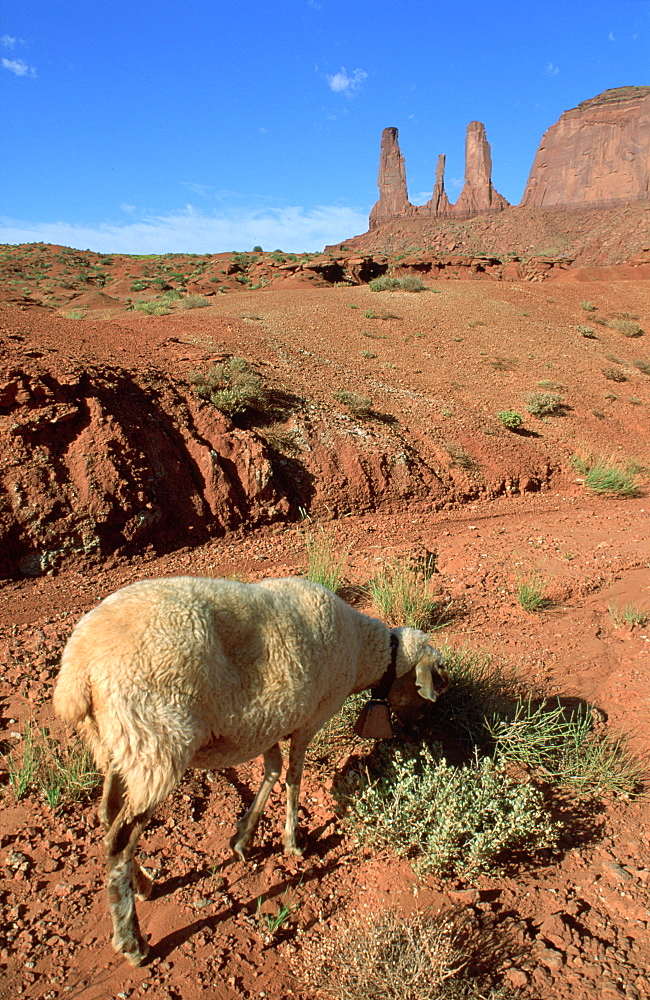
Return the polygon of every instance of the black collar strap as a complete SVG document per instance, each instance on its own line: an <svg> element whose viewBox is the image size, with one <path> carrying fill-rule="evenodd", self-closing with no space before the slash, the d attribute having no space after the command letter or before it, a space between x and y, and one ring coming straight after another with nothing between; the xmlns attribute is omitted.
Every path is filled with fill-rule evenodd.
<svg viewBox="0 0 650 1000"><path fill-rule="evenodd" d="M391 631L390 637L391 660L388 668L380 680L379 684L371 688L371 697L373 701L386 701L390 689L396 678L396 661L399 642L397 635Z"/></svg>

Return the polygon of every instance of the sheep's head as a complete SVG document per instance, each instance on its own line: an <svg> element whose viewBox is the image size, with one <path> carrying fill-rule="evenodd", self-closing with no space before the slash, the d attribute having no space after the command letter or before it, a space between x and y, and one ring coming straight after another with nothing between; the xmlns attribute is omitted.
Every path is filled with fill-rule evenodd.
<svg viewBox="0 0 650 1000"><path fill-rule="evenodd" d="M395 680L388 694L389 704L402 725L407 729L417 732L426 724L431 713L431 706L449 687L449 679L444 667L444 659L441 653L431 645L428 636L410 629L397 629L398 637L407 657L414 665Z"/></svg>

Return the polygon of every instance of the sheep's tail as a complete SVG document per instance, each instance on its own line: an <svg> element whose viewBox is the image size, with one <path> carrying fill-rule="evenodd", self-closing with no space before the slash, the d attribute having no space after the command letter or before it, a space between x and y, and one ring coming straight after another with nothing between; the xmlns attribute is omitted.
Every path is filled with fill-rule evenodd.
<svg viewBox="0 0 650 1000"><path fill-rule="evenodd" d="M67 658L64 650L61 668L55 687L53 695L53 706L56 715L66 723L76 726L83 722L91 715L92 703L91 688L88 674L84 667Z"/></svg>

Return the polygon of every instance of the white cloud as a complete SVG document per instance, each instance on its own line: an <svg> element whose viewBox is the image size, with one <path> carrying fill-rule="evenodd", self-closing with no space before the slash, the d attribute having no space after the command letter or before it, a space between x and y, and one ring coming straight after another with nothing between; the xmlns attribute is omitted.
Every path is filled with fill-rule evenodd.
<svg viewBox="0 0 650 1000"><path fill-rule="evenodd" d="M36 72L34 68L27 65L24 61L19 59L13 60L2 58L1 62L3 67L16 75L20 77L36 77Z"/></svg>
<svg viewBox="0 0 650 1000"><path fill-rule="evenodd" d="M554 76L558 75L560 71L558 67L551 62L549 62L546 67L546 74L550 76Z"/></svg>
<svg viewBox="0 0 650 1000"><path fill-rule="evenodd" d="M16 38L5 34L0 37L0 44L4 47L10 49L14 49L16 42Z"/></svg>
<svg viewBox="0 0 650 1000"><path fill-rule="evenodd" d="M612 31L610 31L608 35L608 39L613 42L616 40L614 35Z"/></svg>
<svg viewBox="0 0 650 1000"><path fill-rule="evenodd" d="M35 242L45 242L105 253L217 253L236 249L243 250L258 244L267 249L281 248L288 252L316 251L367 230L367 215L347 206L317 206L308 209L296 206L275 209L245 210L232 209L226 213L206 215L190 205L167 216L148 216L125 223L108 223L84 226L63 222L34 223L0 218L0 243L13 244Z"/></svg>
<svg viewBox="0 0 650 1000"><path fill-rule="evenodd" d="M346 96L350 96L359 89L369 74L361 69L357 69L349 76L344 67L339 72L333 75L326 75L327 82L331 90L336 93L342 93Z"/></svg>

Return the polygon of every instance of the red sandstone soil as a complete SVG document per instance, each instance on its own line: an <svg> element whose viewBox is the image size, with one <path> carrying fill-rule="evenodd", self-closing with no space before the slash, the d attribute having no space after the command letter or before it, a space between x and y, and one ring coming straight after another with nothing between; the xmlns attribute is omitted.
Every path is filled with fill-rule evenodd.
<svg viewBox="0 0 650 1000"><path fill-rule="evenodd" d="M349 548L348 577L360 585L395 551L438 550L441 588L453 598L459 616L440 636L441 642L492 652L549 692L582 697L605 712L610 732L627 732L638 755L647 756L650 713L649 628L616 625L607 608L629 604L650 611L650 503L648 474L639 472L640 497L608 500L587 495L568 459L577 450L648 464L650 379L632 362L650 358L650 287L642 281L540 284L460 282L439 284L439 293L376 295L365 287L251 291L215 297L209 308L157 318L112 309L74 321L36 308L4 307L0 337L6 372L31 373L30 390L46 375L60 385L79 386L79 370L108 373L124 369L143 393L165 374L177 395L165 396L169 414L196 413L187 373L222 355L246 356L266 377L317 406L320 423L305 461L316 477L310 516L333 533L334 544ZM0 899L6 936L0 943L1 997L59 998L152 997L156 1000L316 997L299 979L305 944L329 935L352 913L395 905L399 910L461 908L471 916L489 973L525 998L642 998L650 995L650 818L647 798L609 800L581 819L557 856L472 885L417 878L406 861L358 848L335 810L330 779L346 760L311 758L302 787L302 819L307 844L304 859L284 859L279 852L284 794L274 794L249 864L233 860L227 847L235 818L244 810L261 775L260 762L223 773L193 773L159 810L142 839L142 857L157 874L154 898L137 909L156 956L151 964L135 971L111 951L98 822L92 808L71 805L54 814L35 796L16 802L3 772L0 826ZM29 719L53 727L50 694L62 645L78 617L116 587L143 577L171 574L239 575L253 580L305 570L304 528L279 506L269 523L251 529L244 516L267 502L263 496L243 505L240 523L206 535L196 545L185 530L181 548L155 540L84 557L72 550L41 576L7 578L0 591L1 721L5 749L18 747ZM30 394L4 410L3 483L53 445L32 422L41 410ZM554 382L571 409L544 422L527 416L528 437L507 433L493 417L501 409L526 409L523 399L542 379ZM38 496L56 497L72 465L113 440L98 415L85 437L71 436L57 483L26 477L25 504L38 507ZM539 616L521 610L514 593L517 574L535 570L545 579L555 606ZM384 421L356 421L330 398L336 387L366 392ZM592 321L579 304L588 296L600 315L635 314L646 335L632 340ZM257 918L258 898L272 914L281 900L296 906L278 942L268 942ZM425 459L400 478L379 475L381 451L393 456L408 443ZM575 325L594 325L598 340L582 338ZM611 382L601 372L614 365L627 381ZM233 433L224 423L214 447ZM367 319L368 308L395 318ZM237 431L250 448L255 431ZM107 454L97 475L110 478ZM19 451L12 428L23 427ZM330 454L344 441L345 458ZM364 465L365 448L378 458Z"/></svg>

